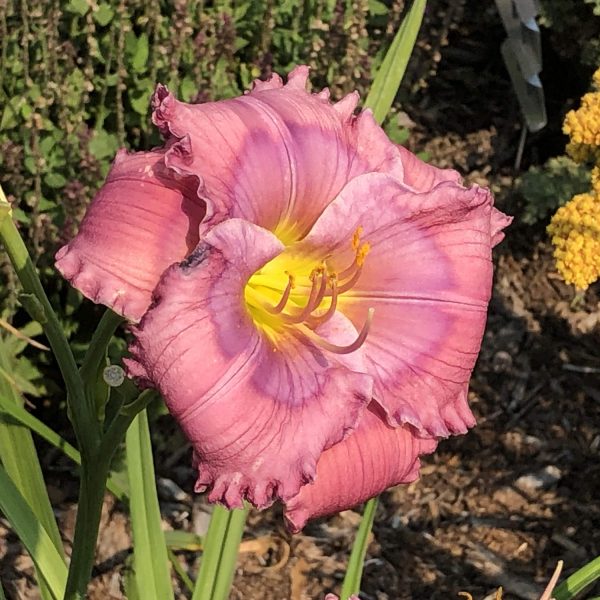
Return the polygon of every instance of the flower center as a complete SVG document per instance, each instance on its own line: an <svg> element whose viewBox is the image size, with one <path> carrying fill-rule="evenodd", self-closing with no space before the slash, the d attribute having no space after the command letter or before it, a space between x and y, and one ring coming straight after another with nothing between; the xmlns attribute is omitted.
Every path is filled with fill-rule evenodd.
<svg viewBox="0 0 600 600"><path fill-rule="evenodd" d="M355 254L353 262L338 274L327 265L328 258L320 259L313 256L300 257L284 252L252 275L245 287L244 295L247 309L257 327L275 344L283 333L289 333L302 340L334 353L343 354L351 353L361 347L367 337L373 316L374 310L369 309L366 319L355 341L347 346L341 346L330 343L314 330L331 319L338 309L338 301L341 295L353 288L359 279L370 248L369 242L361 242L362 226L354 232L351 244Z"/></svg>

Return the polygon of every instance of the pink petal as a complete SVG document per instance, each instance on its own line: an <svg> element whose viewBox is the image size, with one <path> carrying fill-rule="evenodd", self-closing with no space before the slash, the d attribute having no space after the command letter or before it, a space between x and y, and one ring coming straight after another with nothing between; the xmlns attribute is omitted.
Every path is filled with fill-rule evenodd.
<svg viewBox="0 0 600 600"><path fill-rule="evenodd" d="M461 184L462 180L461 176L457 171L450 169L440 169L423 161L407 149L401 146L397 146L401 155L404 169L404 183L419 192L426 192L431 190L441 182L448 181Z"/></svg>
<svg viewBox="0 0 600 600"><path fill-rule="evenodd" d="M323 213L307 237L297 245L297 252L308 252L313 247L333 257L327 263L339 272L353 260L353 251L348 241L359 226L363 228L362 239L372 245L358 283L339 300L339 308L359 328L369 307L375 310L371 328L365 344L370 373L376 377L375 397L387 411L391 424L408 423L429 435L438 437L465 431L475 423L466 401L467 385L479 350L485 323L492 278L491 247L498 237L498 227L510 221L494 209L489 191L476 187L467 189L450 181L441 183L429 192L418 194L384 174L368 174L351 181Z"/></svg>
<svg viewBox="0 0 600 600"><path fill-rule="evenodd" d="M350 179L357 175L373 171L386 172L401 180L404 174L401 152L386 136L368 110L357 117L352 114L359 96L352 94L334 106L321 94L311 94L304 90L308 74L307 67L297 67L289 76L287 85L283 86L277 76L264 83L255 82L253 91L240 98L198 105L190 105L177 101L164 86L158 86L153 99L153 121L172 143L167 155L166 163L178 173L195 176L200 183L201 194L207 199L207 225L227 217L239 217L276 232L282 238L298 239L306 233L320 213Z"/></svg>
<svg viewBox="0 0 600 600"><path fill-rule="evenodd" d="M90 206L80 226L78 235L56 254L56 266L66 279L94 302L104 304L133 321L138 321L149 305L152 291L166 267L184 258L197 244L199 237L199 225L204 215L205 207L188 183L183 181L163 166L164 153L160 151L130 154L122 150L117 155L105 182Z"/></svg>
<svg viewBox="0 0 600 600"><path fill-rule="evenodd" d="M281 242L270 232L238 219L230 219L215 227L207 234L187 261L168 270L158 286L154 304L134 331L136 340L131 349L133 359L129 364L131 372L160 389L169 409L193 444L198 465L197 491L210 488L209 500L239 507L244 498L263 508L277 498L288 499L314 477L317 459L324 449L342 440L355 426L372 393L372 379L366 374L362 352L331 358L291 336L275 346L259 333L245 307L243 293L248 277L283 250ZM356 338L356 330L348 320L340 315L317 333L337 344L347 344Z"/></svg>
<svg viewBox="0 0 600 600"><path fill-rule="evenodd" d="M420 465L418 455L432 452L436 445L435 440L418 438L409 426L393 428L386 424L382 415L378 415L378 406L373 402L364 414L357 429L344 440L324 452L318 462L315 481L301 488L298 494L286 502L285 518L291 531L296 532L302 528L308 519L331 514L356 505L382 492L391 486L412 481L417 478Z"/></svg>

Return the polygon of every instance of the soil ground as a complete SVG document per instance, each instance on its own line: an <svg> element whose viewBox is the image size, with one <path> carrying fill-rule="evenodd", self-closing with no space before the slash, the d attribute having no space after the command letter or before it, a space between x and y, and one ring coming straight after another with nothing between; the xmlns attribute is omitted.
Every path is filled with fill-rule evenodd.
<svg viewBox="0 0 600 600"><path fill-rule="evenodd" d="M468 17L470 2L447 3L453 18L437 20L432 36L440 41L438 60L431 60L432 51L420 51L419 59L431 72L403 106L414 124L410 147L427 152L432 163L461 170L469 181L491 186L501 209L517 218L495 253L496 269L494 292L482 351L472 380L470 399L479 424L466 436L443 441L436 453L423 459L422 478L413 484L390 490L381 497L366 563L361 596L364 600L429 600L455 598L460 591L470 592L475 600L491 599L500 585L506 599L536 600L560 558L567 574L600 553L600 357L599 353L600 287L591 287L583 298L576 298L573 289L563 284L556 273L542 223L536 227L519 224L520 203L512 189L517 172L513 167L521 120L498 50L504 34L491 3L481 21ZM285 531L279 509L250 514L231 598L238 600L302 600L322 598L326 592L339 590L360 514L360 509L308 524L302 534L291 536ZM207 521L203 500L180 491L192 489L191 454L170 420L160 418L156 440L158 473L181 488L162 482L162 512L167 526L202 532ZM107 497L91 599L124 599L121 583L131 549L127 521L119 506ZM31 562L0 519L0 576L11 599L37 598L33 589ZM71 537L76 493L70 468L51 452L46 457L49 481L66 540ZM544 133L528 137L522 165L540 161L565 141L557 135L561 117L552 110L569 99L552 94L553 80L548 78L550 125ZM194 573L196 556L193 552L178 553L182 566Z"/></svg>

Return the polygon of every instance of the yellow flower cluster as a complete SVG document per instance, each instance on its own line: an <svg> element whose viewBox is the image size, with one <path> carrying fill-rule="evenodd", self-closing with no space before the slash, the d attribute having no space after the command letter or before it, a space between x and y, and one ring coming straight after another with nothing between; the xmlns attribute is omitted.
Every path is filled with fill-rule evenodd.
<svg viewBox="0 0 600 600"><path fill-rule="evenodd" d="M596 165L591 172L592 190L588 193L576 195L553 216L547 230L552 239L557 268L564 280L583 291L600 277L600 68L593 74L593 85L596 91L585 94L581 100L581 107L566 114L563 129L570 139L566 152L577 162L594 161Z"/></svg>
<svg viewBox="0 0 600 600"><path fill-rule="evenodd" d="M558 270L566 282L574 285L579 289L583 290L600 277L600 197L595 193L578 194L568 203L557 211L548 227L547 231L552 237L552 242L555 247L554 254Z"/></svg>
<svg viewBox="0 0 600 600"><path fill-rule="evenodd" d="M580 109L568 111L563 124L563 132L571 138L567 148L567 152L575 161L580 162L588 160L597 161L600 157L600 91L594 91L586 94L582 97ZM593 84L596 89L600 90L600 68L593 74Z"/></svg>

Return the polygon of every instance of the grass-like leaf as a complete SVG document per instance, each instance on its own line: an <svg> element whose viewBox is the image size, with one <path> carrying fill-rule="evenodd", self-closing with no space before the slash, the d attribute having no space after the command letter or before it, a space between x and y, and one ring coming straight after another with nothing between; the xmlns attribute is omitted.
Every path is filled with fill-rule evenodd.
<svg viewBox="0 0 600 600"><path fill-rule="evenodd" d="M404 19L376 75L364 104L365 108L372 109L376 121L381 124L387 115L391 107L403 78L409 60L420 28L427 0L415 0Z"/></svg>
<svg viewBox="0 0 600 600"><path fill-rule="evenodd" d="M160 510L158 502L150 435L146 409L136 416L127 432L126 441L127 464L130 484L130 512L134 545L133 566L135 582L139 596L145 600L166 600L173 599L168 557L164 534L162 530Z"/></svg>
<svg viewBox="0 0 600 600"><path fill-rule="evenodd" d="M63 557L63 550L61 538L48 495L38 457L30 431L17 422L0 418L0 461L4 467L5 471L34 515L34 519L45 530L59 557ZM22 408L24 402L20 394L6 378L0 376L0 394L3 398L6 405L10 405L16 409ZM0 368L10 370L10 358L4 338L0 334ZM44 599L50 598L49 593L43 581L40 581L40 591Z"/></svg>
<svg viewBox="0 0 600 600"><path fill-rule="evenodd" d="M600 556L598 556L583 567L570 576L553 591L552 596L556 600L570 600L574 598L581 592L597 580L600 579Z"/></svg>
<svg viewBox="0 0 600 600"><path fill-rule="evenodd" d="M0 422L12 419L16 423L23 425L28 428L50 444L63 452L69 458L79 465L81 464L81 459L79 451L57 433L46 425L40 420L30 413L23 407L15 404L0 393ZM121 501L126 502L128 499L128 494L113 476L108 478L107 485L107 489Z"/></svg>
<svg viewBox="0 0 600 600"><path fill-rule="evenodd" d="M242 538L245 524L249 509L248 504L242 509L229 510L219 505L214 507L208 531L204 541L204 550L192 600L226 600L229 596L229 592L235 571L240 542Z"/></svg>
<svg viewBox="0 0 600 600"><path fill-rule="evenodd" d="M366 504L363 515L352 550L347 570L344 579L340 596L340 600L347 600L351 595L359 593L365 557L369 542L369 535L371 531L375 515L378 502L378 497L370 499Z"/></svg>
<svg viewBox="0 0 600 600"><path fill-rule="evenodd" d="M67 568L53 541L30 507L28 503L4 468L0 466L0 510L5 516L34 561L38 573L42 578L53 598L57 600L61 600L63 596L67 578Z"/></svg>

